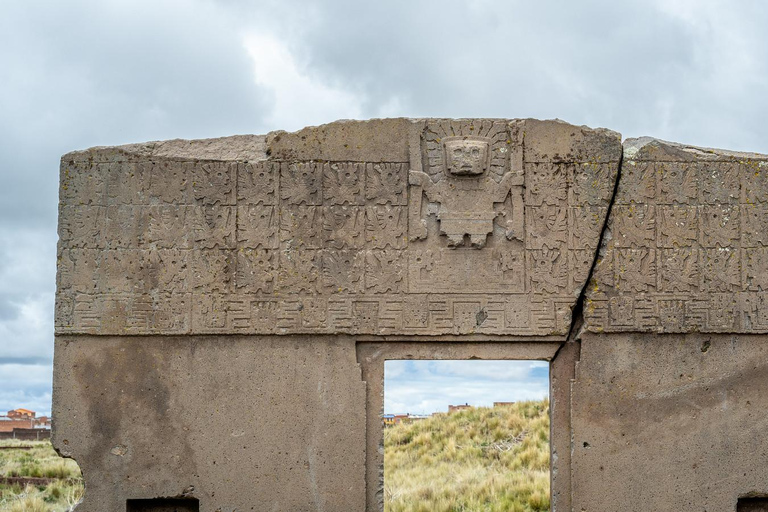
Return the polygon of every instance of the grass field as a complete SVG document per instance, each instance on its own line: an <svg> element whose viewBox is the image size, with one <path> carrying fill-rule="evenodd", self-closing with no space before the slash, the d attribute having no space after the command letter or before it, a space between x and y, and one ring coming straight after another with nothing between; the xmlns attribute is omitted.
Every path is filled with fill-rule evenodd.
<svg viewBox="0 0 768 512"><path fill-rule="evenodd" d="M410 424L396 425L385 430L384 496L386 512L517 512L548 511L550 506L549 443L549 401L524 402L496 408L478 408L437 416Z"/></svg>
<svg viewBox="0 0 768 512"><path fill-rule="evenodd" d="M82 495L83 489L80 471L75 461L60 458L48 441L38 442L29 442L13 440L0 441L0 447L14 447L10 449L0 449L0 477L26 477L52 479L48 484L30 485L0 483L0 510L11 512L62 512L71 510ZM15 447L32 446L32 450L23 450Z"/></svg>
<svg viewBox="0 0 768 512"><path fill-rule="evenodd" d="M386 512L532 512L549 510L549 402L545 400L522 402L509 406L490 408L476 408L438 416L407 425L399 425L385 430L385 477L384 488ZM0 447L32 446L32 450L0 449L0 477L29 477L53 479L50 483L43 485L0 484L0 511L19 512L68 512L81 497L83 489L79 468L74 461L58 457L49 442L0 441Z"/></svg>

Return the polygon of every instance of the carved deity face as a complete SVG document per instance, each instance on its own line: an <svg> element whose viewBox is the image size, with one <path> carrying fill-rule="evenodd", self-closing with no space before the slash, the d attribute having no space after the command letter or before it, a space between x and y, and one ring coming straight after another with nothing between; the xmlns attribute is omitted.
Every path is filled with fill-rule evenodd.
<svg viewBox="0 0 768 512"><path fill-rule="evenodd" d="M461 138L446 138L444 141L446 160L446 166L448 173L458 176L475 176L483 174L488 167L489 146L488 142L484 140Z"/></svg>

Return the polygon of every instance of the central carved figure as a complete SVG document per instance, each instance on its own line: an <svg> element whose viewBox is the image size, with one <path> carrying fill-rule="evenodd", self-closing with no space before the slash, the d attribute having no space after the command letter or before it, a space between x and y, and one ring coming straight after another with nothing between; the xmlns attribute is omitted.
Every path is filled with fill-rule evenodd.
<svg viewBox="0 0 768 512"><path fill-rule="evenodd" d="M500 215L507 216L505 234L508 238L520 238L522 234L522 188L524 180L522 173L505 171L501 176L488 172L492 154L491 140L487 137L471 136L450 136L442 139L444 170L434 178L423 171L411 170L409 174L410 185L421 188L413 196L415 200L413 214L421 216L421 193L431 202L439 204L437 218L440 223L440 233L447 236L449 247L463 246L467 236L472 247L481 248L485 246L487 237L494 229L494 220ZM509 193L513 191L513 201L518 208L516 213L497 210L493 204L504 203ZM423 238L427 235L423 219L421 228L417 228L413 238ZM502 152L507 151L504 147L496 150Z"/></svg>

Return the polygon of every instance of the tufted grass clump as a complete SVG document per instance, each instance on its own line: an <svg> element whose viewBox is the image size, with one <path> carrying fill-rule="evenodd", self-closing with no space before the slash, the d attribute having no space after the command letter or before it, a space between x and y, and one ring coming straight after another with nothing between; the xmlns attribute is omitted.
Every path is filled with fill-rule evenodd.
<svg viewBox="0 0 768 512"><path fill-rule="evenodd" d="M41 485L0 483L0 510L14 512L64 512L72 510L83 494L83 484L80 470L75 461L61 458L54 450L49 441L31 442L12 440L2 440L0 446L11 447L11 449L0 450L0 477L50 478L49 484ZM23 446L32 446L30 450L17 449Z"/></svg>
<svg viewBox="0 0 768 512"><path fill-rule="evenodd" d="M530 401L494 408L477 408L436 416L410 424L403 424L385 429L384 496L385 512L523 512L546 511L550 508L549 441L549 400Z"/></svg>

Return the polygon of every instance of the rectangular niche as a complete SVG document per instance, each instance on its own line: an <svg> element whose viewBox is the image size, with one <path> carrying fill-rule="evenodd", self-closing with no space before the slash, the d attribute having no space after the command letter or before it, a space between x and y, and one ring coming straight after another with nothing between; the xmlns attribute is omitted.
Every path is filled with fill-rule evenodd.
<svg viewBox="0 0 768 512"><path fill-rule="evenodd" d="M155 498L153 499L129 499L126 503L126 512L200 512L199 500L192 498Z"/></svg>
<svg viewBox="0 0 768 512"><path fill-rule="evenodd" d="M739 498L737 505L737 512L768 512L768 497L754 497L750 498Z"/></svg>

